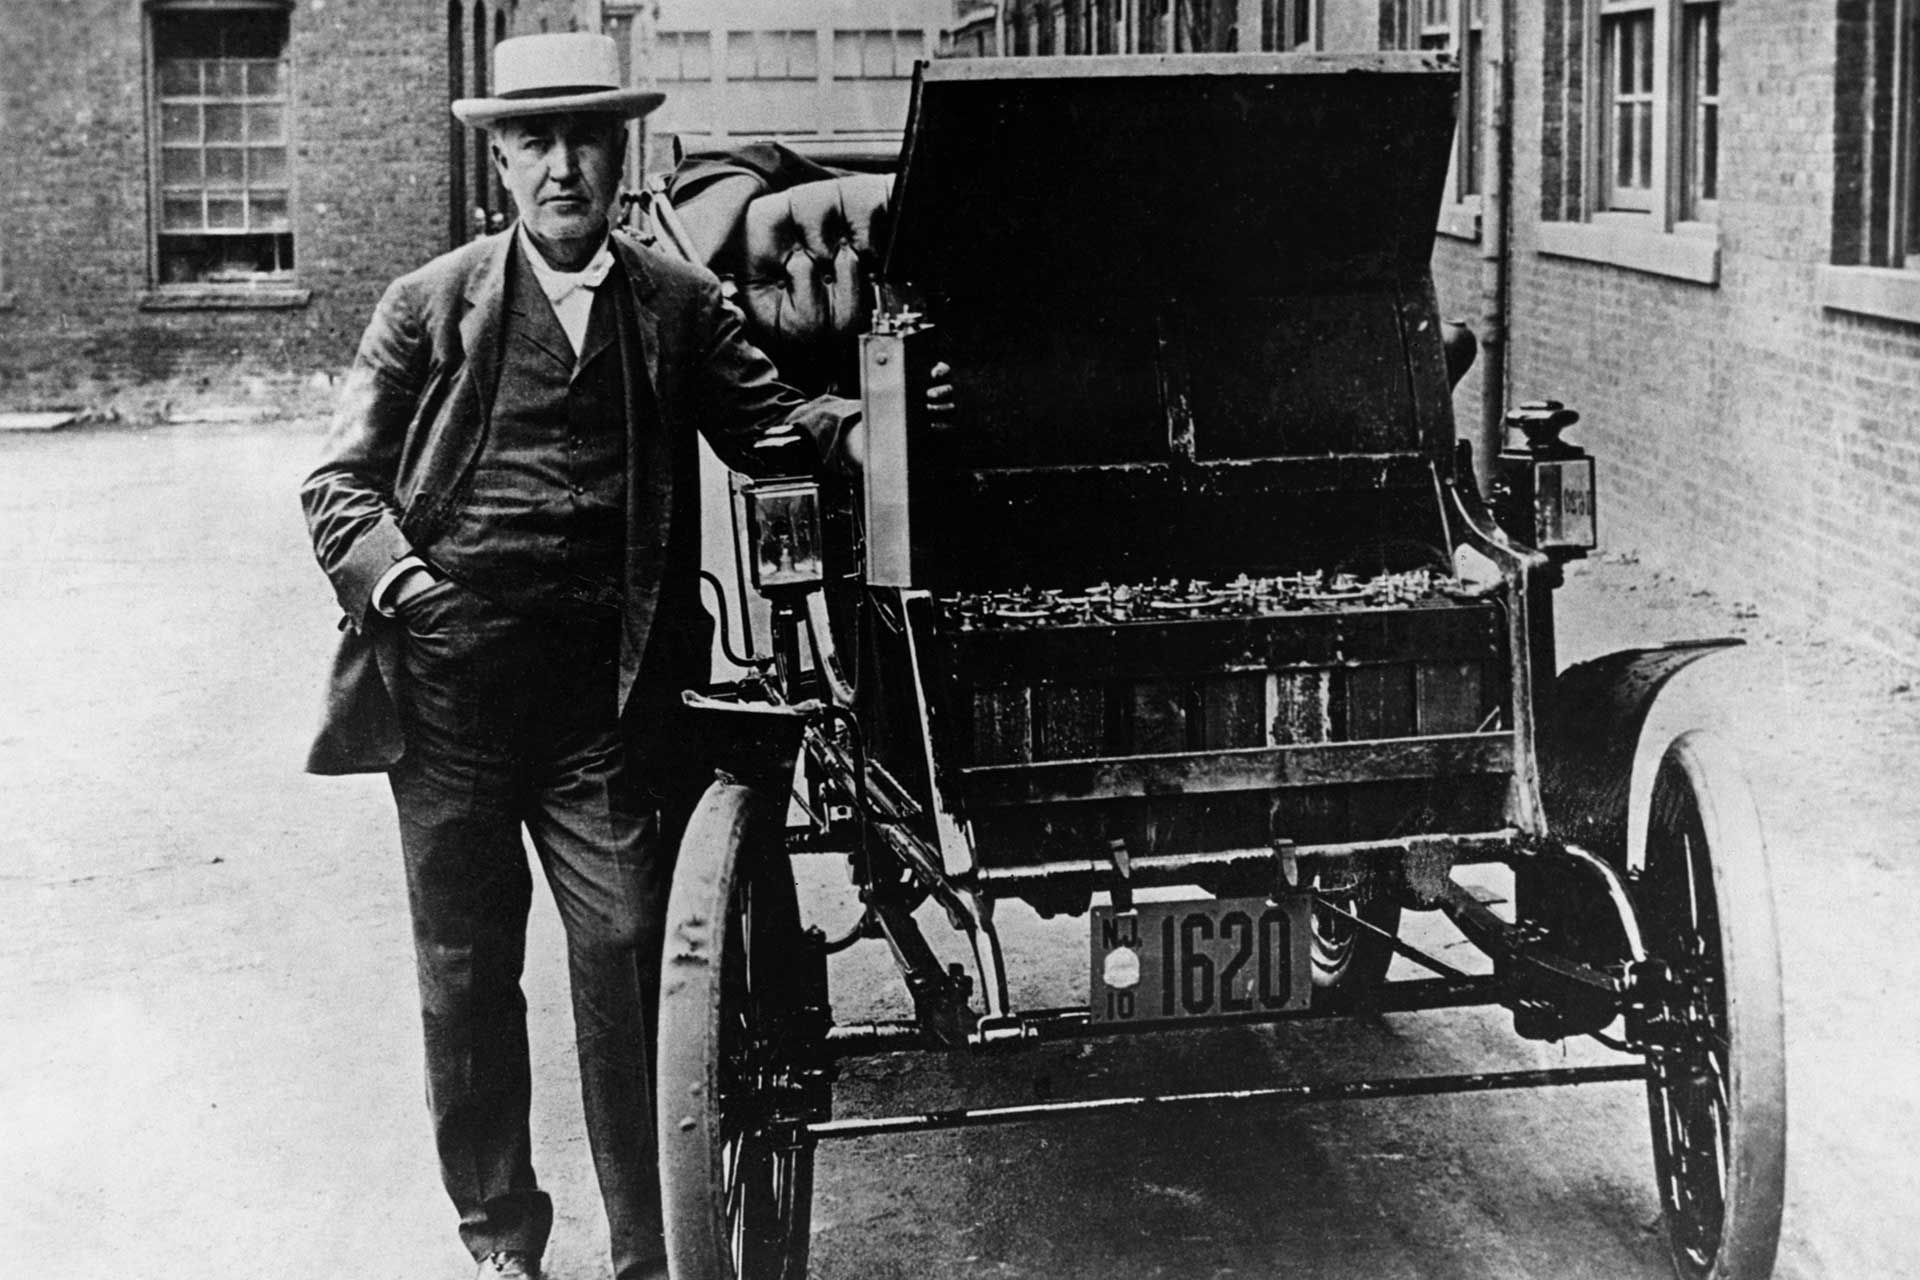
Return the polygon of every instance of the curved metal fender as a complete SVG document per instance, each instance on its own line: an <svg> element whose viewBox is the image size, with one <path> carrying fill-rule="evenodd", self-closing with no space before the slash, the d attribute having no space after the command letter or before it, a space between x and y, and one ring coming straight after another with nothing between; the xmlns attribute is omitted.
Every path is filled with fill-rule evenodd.
<svg viewBox="0 0 1920 1280"><path fill-rule="evenodd" d="M1632 773L1641 734L1657 695L1671 678L1702 657L1745 644L1738 638L1717 638L1615 652L1568 668L1554 682L1551 719L1540 745L1543 802L1552 836L1595 853L1620 870L1627 866Z"/></svg>

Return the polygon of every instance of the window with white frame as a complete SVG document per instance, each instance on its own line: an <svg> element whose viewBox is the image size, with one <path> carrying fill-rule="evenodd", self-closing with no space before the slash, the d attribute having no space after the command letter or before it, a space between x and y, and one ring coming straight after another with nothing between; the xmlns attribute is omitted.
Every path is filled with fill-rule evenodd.
<svg viewBox="0 0 1920 1280"><path fill-rule="evenodd" d="M1137 0L1137 17L1136 46L1138 53L1171 52L1171 36L1173 0Z"/></svg>
<svg viewBox="0 0 1920 1280"><path fill-rule="evenodd" d="M708 31L664 31L655 33L651 64L652 80L662 83L704 83L710 81L712 73L711 36Z"/></svg>
<svg viewBox="0 0 1920 1280"><path fill-rule="evenodd" d="M1599 87L1601 99L1597 113L1601 207L1612 210L1651 211L1654 198L1654 148L1655 86L1654 45L1655 5L1652 0L1606 0L1600 19Z"/></svg>
<svg viewBox="0 0 1920 1280"><path fill-rule="evenodd" d="M1816 293L1821 306L1920 325L1920 0L1872 0L1844 11L1835 25L1839 64L1852 72L1836 79L1832 237L1829 263L1820 268Z"/></svg>
<svg viewBox="0 0 1920 1280"><path fill-rule="evenodd" d="M911 79L916 60L921 57L924 49L924 33L917 30L837 30L833 33L834 49L833 75L835 79Z"/></svg>
<svg viewBox="0 0 1920 1280"><path fill-rule="evenodd" d="M1596 93L1587 118L1594 143L1587 213L1616 212L1648 215L1657 230L1670 230L1676 222L1711 221L1715 215L1719 175L1721 7L1717 0L1600 0L1589 64Z"/></svg>
<svg viewBox="0 0 1920 1280"><path fill-rule="evenodd" d="M149 9L153 73L150 80L155 206L153 256L155 282L161 286L242 286L292 280L295 265L290 172L288 11L277 7L167 8Z"/></svg>
<svg viewBox="0 0 1920 1280"><path fill-rule="evenodd" d="M1894 133L1897 155L1889 185L1893 193L1889 211L1891 264L1920 270L1920 0L1906 0L1898 16L1896 50L1898 88L1895 97L1898 120Z"/></svg>
<svg viewBox="0 0 1920 1280"><path fill-rule="evenodd" d="M1482 156L1485 141L1483 79L1485 12L1486 0L1458 0L1463 10L1458 20L1456 40L1462 78L1458 116L1459 124L1456 157L1455 194L1460 201L1478 197L1483 191L1484 168Z"/></svg>
<svg viewBox="0 0 1920 1280"><path fill-rule="evenodd" d="M1718 4L1691 4L1682 9L1680 111L1680 143L1679 215L1684 219L1704 221L1717 220L1720 112L1720 9Z"/></svg>
<svg viewBox="0 0 1920 1280"><path fill-rule="evenodd" d="M1542 126L1542 252L1600 261L1701 283L1717 283L1719 270L1717 211L1722 150L1721 65L1724 54L1726 8L1717 0L1597 0L1583 6L1564 6L1546 26L1542 60L1547 81Z"/></svg>
<svg viewBox="0 0 1920 1280"><path fill-rule="evenodd" d="M1457 112L1457 126L1441 229L1449 234L1470 237L1478 234L1477 203L1483 188L1484 105L1483 100L1483 32L1485 25L1485 0L1388 0L1381 12L1381 38L1383 47L1453 53L1459 63L1461 76Z"/></svg>
<svg viewBox="0 0 1920 1280"><path fill-rule="evenodd" d="M1262 0L1262 49L1284 51L1313 48L1315 40L1313 24L1314 11L1317 6L1310 0Z"/></svg>
<svg viewBox="0 0 1920 1280"><path fill-rule="evenodd" d="M739 31L727 32L726 78L730 81L759 80L815 80L819 72L817 32L810 30L781 30Z"/></svg>

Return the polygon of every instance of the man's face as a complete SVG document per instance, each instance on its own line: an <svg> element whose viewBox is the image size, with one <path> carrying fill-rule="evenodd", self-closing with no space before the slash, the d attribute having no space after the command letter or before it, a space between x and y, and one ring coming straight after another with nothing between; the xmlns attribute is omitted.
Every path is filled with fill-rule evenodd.
<svg viewBox="0 0 1920 1280"><path fill-rule="evenodd" d="M495 125L491 148L502 183L512 195L521 221L543 248L565 251L578 245L596 246L608 227L608 213L618 191L624 136L621 120L603 115L553 115L507 120Z"/></svg>

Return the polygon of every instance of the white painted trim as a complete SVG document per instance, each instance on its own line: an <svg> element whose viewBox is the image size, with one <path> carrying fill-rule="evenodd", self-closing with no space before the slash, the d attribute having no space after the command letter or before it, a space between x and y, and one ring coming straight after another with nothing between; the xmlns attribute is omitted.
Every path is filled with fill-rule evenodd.
<svg viewBox="0 0 1920 1280"><path fill-rule="evenodd" d="M200 284L163 286L143 291L136 296L137 309L141 311L212 310L282 310L305 308L313 295L310 289L289 284L223 285Z"/></svg>
<svg viewBox="0 0 1920 1280"><path fill-rule="evenodd" d="M1700 231L1664 232L1605 219L1592 222L1536 222L1536 247L1540 254L1586 260L1705 285L1718 285L1720 265L1718 231L1699 223Z"/></svg>
<svg viewBox="0 0 1920 1280"><path fill-rule="evenodd" d="M1476 195L1456 203L1444 205L1440 211L1436 229L1439 235L1449 238L1477 242L1482 236L1482 209L1480 197Z"/></svg>
<svg viewBox="0 0 1920 1280"><path fill-rule="evenodd" d="M1885 267L1820 265L1816 278L1816 300L1822 308L1865 315L1907 323L1920 324L1920 269Z"/></svg>

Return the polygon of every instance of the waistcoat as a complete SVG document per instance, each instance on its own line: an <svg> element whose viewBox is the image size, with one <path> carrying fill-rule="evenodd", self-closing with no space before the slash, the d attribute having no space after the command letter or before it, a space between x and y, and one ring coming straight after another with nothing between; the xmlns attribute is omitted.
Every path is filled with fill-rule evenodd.
<svg viewBox="0 0 1920 1280"><path fill-rule="evenodd" d="M596 291L577 368L573 348L518 245L513 249L498 383L488 433L464 493L443 533L426 549L432 561L457 581L511 609L529 612L606 614L619 610L623 600L627 478L627 411L617 307L624 304L625 275L617 265Z"/></svg>

